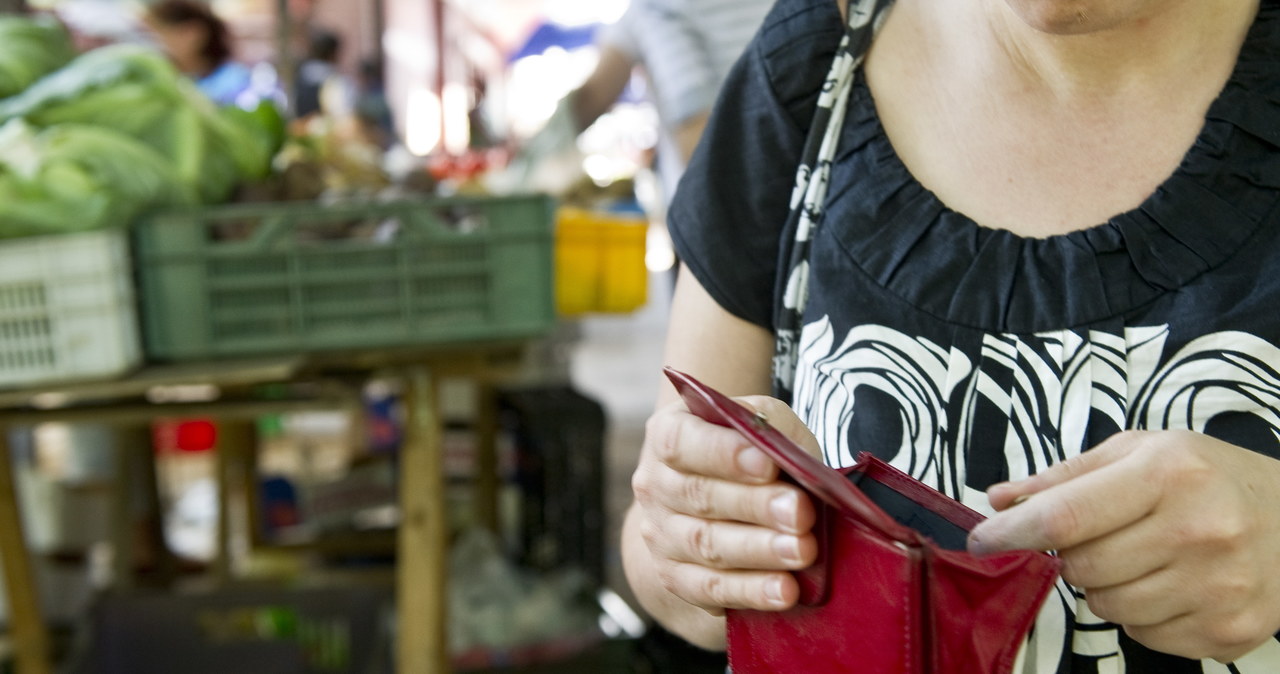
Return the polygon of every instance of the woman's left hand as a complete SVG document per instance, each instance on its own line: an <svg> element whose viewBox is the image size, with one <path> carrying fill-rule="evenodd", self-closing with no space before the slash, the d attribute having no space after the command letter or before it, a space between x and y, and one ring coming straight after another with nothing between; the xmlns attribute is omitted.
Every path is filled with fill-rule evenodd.
<svg viewBox="0 0 1280 674"><path fill-rule="evenodd" d="M987 494L998 513L972 530L969 550L981 555L1014 549L1058 550L1064 580L1084 590L1090 608L1098 617L1123 626L1132 638L1154 650L1195 659L1211 658L1227 663L1249 653L1280 630L1280 461L1191 431L1122 432L1079 456L1020 482L994 485Z"/></svg>

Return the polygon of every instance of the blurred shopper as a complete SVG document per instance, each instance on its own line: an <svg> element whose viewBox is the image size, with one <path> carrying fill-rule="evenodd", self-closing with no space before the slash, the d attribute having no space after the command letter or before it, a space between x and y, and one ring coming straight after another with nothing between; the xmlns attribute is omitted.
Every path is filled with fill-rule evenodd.
<svg viewBox="0 0 1280 674"><path fill-rule="evenodd" d="M319 114L338 120L350 117L355 111L355 97L354 88L349 79L337 68L342 46L341 37L333 31L318 29L311 34L306 57L298 66L294 82L293 111L295 118L300 119Z"/></svg>
<svg viewBox="0 0 1280 674"><path fill-rule="evenodd" d="M232 59L233 51L231 35L227 26L205 3L189 0L161 0L149 6L144 21L179 70L190 77L203 92L219 105L247 104L239 99L253 90L253 78L250 68Z"/></svg>
<svg viewBox="0 0 1280 674"><path fill-rule="evenodd" d="M603 30L599 40L601 56L594 73L568 97L576 131L582 131L612 107L627 85L634 67L640 67L646 75L650 98L657 108L660 124L656 169L661 179L664 205L670 199L681 174L700 137L722 82L764 19L773 0L634 0L621 20Z"/></svg>
<svg viewBox="0 0 1280 674"><path fill-rule="evenodd" d="M374 142L381 147L386 148L393 144L397 136L392 111L386 95L383 77L383 65L380 59L373 57L366 57L360 62L354 106L356 117Z"/></svg>
<svg viewBox="0 0 1280 674"><path fill-rule="evenodd" d="M661 221L689 157L698 141L722 81L763 20L773 0L633 0L621 19L601 30L596 41L599 52L597 65L585 81L560 101L554 114L539 132L524 143L506 178L524 189L547 189L539 168L561 156L587 128L614 106L626 90L637 68L646 76L646 96L655 105L660 123L654 162L659 195L648 207L657 210L649 215Z"/></svg>
<svg viewBox="0 0 1280 674"><path fill-rule="evenodd" d="M562 101L544 133L561 142L569 142L610 109L623 94L636 67L644 72L648 97L656 107L660 126L655 168L660 182L662 218L690 157L697 146L723 82L763 22L774 0L632 0L627 12L617 22L603 29L597 41L601 55L591 75ZM662 625L653 624L639 646L641 657L653 671L677 671L695 674L726 672L724 654L703 651L667 631Z"/></svg>

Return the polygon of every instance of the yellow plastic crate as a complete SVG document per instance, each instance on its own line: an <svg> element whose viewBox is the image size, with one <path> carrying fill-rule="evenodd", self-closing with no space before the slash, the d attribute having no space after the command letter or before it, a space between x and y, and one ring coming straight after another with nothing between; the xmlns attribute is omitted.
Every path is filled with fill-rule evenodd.
<svg viewBox="0 0 1280 674"><path fill-rule="evenodd" d="M648 222L644 216L562 207L557 212L555 251L555 289L557 312L563 316L573 316L589 313L626 313L643 306L647 300L648 277L645 259Z"/></svg>

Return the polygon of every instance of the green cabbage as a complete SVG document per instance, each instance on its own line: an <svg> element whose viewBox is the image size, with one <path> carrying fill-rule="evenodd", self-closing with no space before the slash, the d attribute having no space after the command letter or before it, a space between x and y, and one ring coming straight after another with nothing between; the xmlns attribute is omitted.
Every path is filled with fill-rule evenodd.
<svg viewBox="0 0 1280 674"><path fill-rule="evenodd" d="M68 33L58 22L47 18L30 18L15 16L0 16L0 99L12 96L22 91L48 73L62 67L72 59L75 53Z"/></svg>
<svg viewBox="0 0 1280 674"><path fill-rule="evenodd" d="M63 68L47 76L16 96L0 101L0 122L20 118L37 127L50 129L69 124L109 129L140 141L167 159L176 178L203 203L218 203L228 199L237 184L266 176L278 145L269 131L271 114L280 115L269 102L271 112L235 112L217 107L161 54L149 48L132 45L115 45L88 51Z"/></svg>
<svg viewBox="0 0 1280 674"><path fill-rule="evenodd" d="M130 224L138 215L153 209L195 203L195 193L177 178L169 161L151 148L127 136L105 128L66 124L39 131L17 119L0 127L0 238L89 230Z"/></svg>
<svg viewBox="0 0 1280 674"><path fill-rule="evenodd" d="M219 109L223 127L222 136L232 143L237 166L242 175L251 180L259 180L266 177L270 171L272 160L282 147L286 135L285 120L274 103L265 100L259 102L252 111L230 106Z"/></svg>
<svg viewBox="0 0 1280 674"><path fill-rule="evenodd" d="M102 106L85 104L96 93L120 95L130 102L140 102L139 94L144 91L151 93L157 106L174 105L180 98L176 82L181 75L161 53L146 47L122 44L102 47L84 53L62 68L40 79L20 93L0 102L0 119L23 117L33 124L43 126L77 116L76 121L85 121L88 117L101 116L111 120L121 120L129 110L94 109ZM131 83L139 86L122 90L122 85Z"/></svg>

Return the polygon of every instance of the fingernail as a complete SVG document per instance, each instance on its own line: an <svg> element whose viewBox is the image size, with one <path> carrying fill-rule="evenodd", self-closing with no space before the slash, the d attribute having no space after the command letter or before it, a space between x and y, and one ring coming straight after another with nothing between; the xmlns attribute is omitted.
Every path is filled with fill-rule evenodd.
<svg viewBox="0 0 1280 674"><path fill-rule="evenodd" d="M971 531L967 540L967 551L976 556L988 556L1007 551L1007 546L1002 543L1001 535L991 527L980 527Z"/></svg>
<svg viewBox="0 0 1280 674"><path fill-rule="evenodd" d="M770 505L770 510L778 526L790 529L795 529L796 512L798 505L796 495L789 492L772 498Z"/></svg>
<svg viewBox="0 0 1280 674"><path fill-rule="evenodd" d="M798 545L798 541L794 536L784 535L779 535L774 537L772 545L774 550L785 562L792 563L796 563L800 561Z"/></svg>
<svg viewBox="0 0 1280 674"><path fill-rule="evenodd" d="M783 593L782 580L775 578L766 581L765 592L766 598L772 603L778 605L782 604L783 600Z"/></svg>
<svg viewBox="0 0 1280 674"><path fill-rule="evenodd" d="M767 456L757 448L749 447L740 452L737 457L737 461L739 468L749 475L762 477L768 475L769 464L769 460Z"/></svg>
<svg viewBox="0 0 1280 674"><path fill-rule="evenodd" d="M970 534L967 540L967 551L974 556L986 556L989 552L983 539L973 534Z"/></svg>

